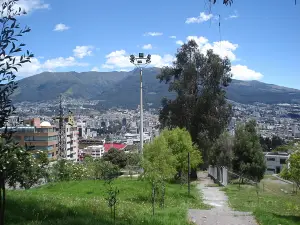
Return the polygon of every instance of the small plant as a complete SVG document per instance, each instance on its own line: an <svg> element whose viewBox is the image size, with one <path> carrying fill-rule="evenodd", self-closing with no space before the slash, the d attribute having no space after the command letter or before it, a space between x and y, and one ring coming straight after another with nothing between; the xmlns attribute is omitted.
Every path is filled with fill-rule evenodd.
<svg viewBox="0 0 300 225"><path fill-rule="evenodd" d="M113 179L107 179L105 183L107 186L107 191L108 197L106 198L108 205L110 208L111 214L111 218L114 222L115 225L116 223L116 210L117 200L117 196L119 193L119 192L118 188L113 186Z"/></svg>

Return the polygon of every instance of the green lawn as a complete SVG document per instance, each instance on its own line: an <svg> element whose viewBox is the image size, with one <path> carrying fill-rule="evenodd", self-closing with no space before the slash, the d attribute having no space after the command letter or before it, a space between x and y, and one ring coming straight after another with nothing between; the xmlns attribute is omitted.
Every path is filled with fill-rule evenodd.
<svg viewBox="0 0 300 225"><path fill-rule="evenodd" d="M40 188L23 191L9 191L7 198L6 225L89 225L109 225L114 223L110 219L110 210L106 202L106 191L103 181L73 181L59 183L49 184ZM166 208L161 210L157 204L156 209L156 215L152 217L151 198L151 187L148 182L122 178L115 181L116 186L120 189L119 200L117 208L117 224L130 224L137 225L141 224L166 225L182 225L187 224L187 208L203 208L207 207L203 204L195 187L192 187L192 193L191 197L187 197L187 187L176 184L168 184L166 190Z"/></svg>
<svg viewBox="0 0 300 225"><path fill-rule="evenodd" d="M292 185L279 183L272 178L268 178L261 181L259 188L259 199L257 196L256 187L248 185L241 185L241 189L239 191L238 185L230 185L223 189L229 197L229 203L231 207L237 210L244 211L253 212L256 218L260 225L300 225L300 194L296 195L291 193L292 189ZM284 192L285 190L287 194Z"/></svg>

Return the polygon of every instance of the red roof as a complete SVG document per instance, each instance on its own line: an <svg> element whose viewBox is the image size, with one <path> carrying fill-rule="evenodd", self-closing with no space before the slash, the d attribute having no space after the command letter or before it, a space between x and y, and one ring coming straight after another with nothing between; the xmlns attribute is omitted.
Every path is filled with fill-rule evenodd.
<svg viewBox="0 0 300 225"><path fill-rule="evenodd" d="M106 153L109 149L114 148L119 150L123 150L127 145L126 144L114 143L106 143L105 142L104 147Z"/></svg>

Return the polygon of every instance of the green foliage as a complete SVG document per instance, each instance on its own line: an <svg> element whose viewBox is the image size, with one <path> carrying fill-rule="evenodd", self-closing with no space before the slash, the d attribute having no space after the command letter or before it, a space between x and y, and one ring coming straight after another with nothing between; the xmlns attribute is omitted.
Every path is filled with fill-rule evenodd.
<svg viewBox="0 0 300 225"><path fill-rule="evenodd" d="M5 1L1 1L0 18L1 29L0 48L0 128L5 126L9 116L14 112L14 108L12 104L11 97L17 87L17 83L15 82L16 74L15 74L22 65L30 61L33 56L28 50L23 55L22 52L25 44L21 43L19 45L19 38L30 31L30 28L26 27L24 29L20 28L20 25L17 20L17 16L19 16L23 13L21 8L16 9L17 0L9 0ZM3 164L2 170L0 172L0 224L4 225L5 199L5 185L9 178L8 178ZM6 132L0 137L6 139L5 147L0 148L0 160L11 158L7 155L15 155L10 151L16 151L8 142L12 142L11 135ZM7 161L6 160L5 165L11 168L10 174L14 174L17 172L12 170L15 166L15 158L13 162Z"/></svg>
<svg viewBox="0 0 300 225"><path fill-rule="evenodd" d="M261 135L260 137L260 143L262 147L264 152L268 152L273 150L278 151L282 151L280 150L286 151L285 146L284 148L285 141L281 138L277 136L272 136L271 140L269 137L263 138Z"/></svg>
<svg viewBox="0 0 300 225"><path fill-rule="evenodd" d="M171 179L175 176L176 172L176 157L172 154L172 150L169 148L168 143L164 136L160 135L153 140L153 142L146 144L143 151L143 155L144 157L142 163L144 171L144 177L151 183L152 187L152 214L154 215L155 207L156 191L157 193L159 188L161 191L161 196L160 201L162 206L164 205L165 195L165 182Z"/></svg>
<svg viewBox="0 0 300 225"><path fill-rule="evenodd" d="M119 168L124 168L126 166L127 156L126 158L126 153L124 151L113 148L112 148L107 151L109 152L104 153L103 158L103 160L108 161L109 161L113 164L119 166Z"/></svg>
<svg viewBox="0 0 300 225"><path fill-rule="evenodd" d="M56 162L53 166L51 170L51 181L56 181L54 182L63 181L79 180L88 179L90 176L88 169L87 169L85 164L81 164L72 162L64 159L61 159Z"/></svg>
<svg viewBox="0 0 300 225"><path fill-rule="evenodd" d="M185 128L181 129L177 127L177 128L170 130L165 129L161 133L161 134L165 139L167 142L168 148L171 149L173 155L175 156L176 160L176 169L178 173L187 173L188 171L188 154L190 151L190 165L193 169L203 162L202 159L201 154L197 148L193 143L191 137L189 133Z"/></svg>
<svg viewBox="0 0 300 225"><path fill-rule="evenodd" d="M142 158L141 159L141 154L137 153L138 152L135 152L131 153L127 153L126 156L127 157L126 168L128 171L130 176L132 177L133 174L136 173L140 170L141 166L141 162Z"/></svg>
<svg viewBox="0 0 300 225"><path fill-rule="evenodd" d="M55 224L64 225L112 225L113 223L110 218L110 209L107 204L107 190L103 180L84 180L82 181L74 181L55 183L50 183L40 187L24 191L9 191L7 198L6 225L51 225ZM188 208L207 209L203 203L196 186L192 186L190 198L186 195L186 189L177 184L166 184L166 198L165 207L162 211L159 207L155 217L151 216L150 208L151 204L150 198L151 194L149 182L140 180L119 178L114 180L114 184L119 189L116 219L118 225L189 225L187 218L187 212Z"/></svg>
<svg viewBox="0 0 300 225"><path fill-rule="evenodd" d="M300 152L299 150L290 155L289 162L289 171L291 180L293 180L294 181L298 188L300 188Z"/></svg>
<svg viewBox="0 0 300 225"><path fill-rule="evenodd" d="M109 161L105 161L101 159L99 160L95 160L94 163L94 178L97 179L101 179L108 180L112 179L116 177L120 174L120 170L118 166Z"/></svg>
<svg viewBox="0 0 300 225"><path fill-rule="evenodd" d="M232 147L233 149L233 137L227 132L225 132L220 135L220 136L214 143L210 151L209 156L209 161L211 165L222 166L224 166L228 168L231 168L232 166L233 152Z"/></svg>
<svg viewBox="0 0 300 225"><path fill-rule="evenodd" d="M144 171L144 177L152 183L157 183L161 181L166 181L172 179L176 173L176 157L172 154L172 150L168 147L168 141L162 136L154 138L153 142L149 143L144 146L143 155L144 157L142 163Z"/></svg>
<svg viewBox="0 0 300 225"><path fill-rule="evenodd" d="M169 91L177 93L174 100L163 99L159 119L163 128L167 127L172 128L178 127L187 129L191 135L193 142L197 144L203 151L203 159L206 164L208 161L208 149L216 138L223 132L228 123L232 113L230 105L226 102L226 93L224 88L228 86L231 81L231 65L228 58L222 59L211 50L207 51L205 56L199 51L199 47L193 39L187 43L181 46L176 55L176 60L173 67L162 67L161 74L156 77L161 81L169 82Z"/></svg>
<svg viewBox="0 0 300 225"><path fill-rule="evenodd" d="M16 187L17 183L21 188L30 189L33 185L38 184L41 179L47 179L48 176L46 168L48 166L49 162L46 154L42 152L37 152L34 157L23 148L18 145L17 144L2 138L0 138L0 149L4 153L0 155L0 172L4 173L6 181L10 187Z"/></svg>
<svg viewBox="0 0 300 225"><path fill-rule="evenodd" d="M262 182L260 183L259 196L259 203L257 200L257 188L253 186L243 185L239 188L238 185L228 185L224 189L229 199L230 204L233 209L239 211L248 212L252 212L256 219L257 224L264 225L280 225L298 225L300 216L300 197L296 195L292 194L286 194L281 191L287 189L292 190L292 185L287 184L283 184L280 182L267 182L263 181L264 187L263 189Z"/></svg>
<svg viewBox="0 0 300 225"><path fill-rule="evenodd" d="M286 180L290 180L291 178L291 174L289 170L286 165L285 165L281 171L279 175L280 175L280 177Z"/></svg>
<svg viewBox="0 0 300 225"><path fill-rule="evenodd" d="M233 150L234 157L232 161L233 171L248 178L256 181L260 181L263 177L266 167L264 159L264 155L260 144L258 135L256 133L256 122L252 120L248 122L244 125L239 125L236 130L235 135L234 141Z"/></svg>

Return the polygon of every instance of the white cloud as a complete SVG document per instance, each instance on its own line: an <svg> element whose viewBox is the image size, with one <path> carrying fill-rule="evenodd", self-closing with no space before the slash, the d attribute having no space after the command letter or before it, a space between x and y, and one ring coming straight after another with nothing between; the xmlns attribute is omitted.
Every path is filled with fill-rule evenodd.
<svg viewBox="0 0 300 225"><path fill-rule="evenodd" d="M194 40L195 40L195 41L199 47L200 47L208 42L208 39L204 38L206 37L200 36L201 37L193 36L188 36L187 39L187 41Z"/></svg>
<svg viewBox="0 0 300 225"><path fill-rule="evenodd" d="M14 6L14 8L17 10L20 6L22 10L28 13L29 13L35 10L42 9L46 9L50 8L50 5L43 2L45 1L42 0L19 0Z"/></svg>
<svg viewBox="0 0 300 225"><path fill-rule="evenodd" d="M97 67L93 67L91 70L91 71L98 72L99 72L99 68Z"/></svg>
<svg viewBox="0 0 300 225"><path fill-rule="evenodd" d="M176 36L169 36L169 38L174 39L176 39Z"/></svg>
<svg viewBox="0 0 300 225"><path fill-rule="evenodd" d="M150 65L154 67L160 67L167 66L171 66L173 62L175 59L175 57L169 54L165 54L163 57L159 55L154 54L154 55L151 56L151 63Z"/></svg>
<svg viewBox="0 0 300 225"><path fill-rule="evenodd" d="M69 29L71 28L67 26L64 24L60 23L56 25L53 31L64 31Z"/></svg>
<svg viewBox="0 0 300 225"><path fill-rule="evenodd" d="M88 66L88 64L86 63L77 62L75 58L74 57L62 58L64 57L60 57L56 58L47 60L42 64L42 68L47 69L53 70L53 69L61 67L65 67L82 66Z"/></svg>
<svg viewBox="0 0 300 225"><path fill-rule="evenodd" d="M147 32L149 33L145 33L144 36L160 36L164 34L160 32Z"/></svg>
<svg viewBox="0 0 300 225"><path fill-rule="evenodd" d="M40 62L38 58L33 58L31 59L31 63L28 63L22 64L22 67L20 67L18 73L17 71L17 75L23 77L27 77L45 71L49 71L53 72L57 68L78 67L84 67L89 65L88 63L84 63L76 61L77 60L73 57L68 57L66 58L61 57L50 59L47 60L43 63Z"/></svg>
<svg viewBox="0 0 300 225"><path fill-rule="evenodd" d="M238 11L234 11L234 14L229 15L226 19L225 17L226 21L228 19L235 19L239 17L238 13L236 12Z"/></svg>
<svg viewBox="0 0 300 225"><path fill-rule="evenodd" d="M86 56L91 56L92 54L92 52L93 46L76 46L74 50L73 48L73 53L75 57L80 58L82 58Z"/></svg>
<svg viewBox="0 0 300 225"><path fill-rule="evenodd" d="M197 17L191 17L186 19L185 23L189 24L192 23L201 23L205 22L209 20L213 17L213 14L206 14L205 12L201 12L199 16Z"/></svg>
<svg viewBox="0 0 300 225"><path fill-rule="evenodd" d="M102 65L102 68L109 69L113 69L125 71L129 68L133 68L135 66L134 65L130 63L129 57L129 53L128 55L125 50L120 50L118 51L112 52L106 56L106 60L105 64ZM175 59L173 55L168 54L161 56L156 54L152 54L150 66L159 67L166 66L170 66Z"/></svg>
<svg viewBox="0 0 300 225"><path fill-rule="evenodd" d="M146 49L152 49L152 45L150 44L146 44L148 45L145 45L141 48Z"/></svg>
<svg viewBox="0 0 300 225"><path fill-rule="evenodd" d="M217 54L222 58L228 57L231 61L237 60L236 59L236 57L234 53L233 52L238 48L238 44L234 44L228 41L224 41L218 42L209 43L208 39L204 37L200 36L201 37L193 36L188 36L186 41L193 40L191 39L195 40L199 47L202 53L204 54L208 51L207 50L211 49L213 50L215 54Z"/></svg>
<svg viewBox="0 0 300 225"><path fill-rule="evenodd" d="M259 80L264 76L260 73L250 69L246 66L242 65L235 65L231 67L231 71L234 79L243 80Z"/></svg>
<svg viewBox="0 0 300 225"><path fill-rule="evenodd" d="M181 45L185 44L184 43L182 40L178 40L177 39L176 44Z"/></svg>
<svg viewBox="0 0 300 225"><path fill-rule="evenodd" d="M102 65L102 68L110 69L117 68L127 68L132 67L134 66L130 63L129 56L126 52L125 50L118 50L120 51L111 52L110 54L106 55L106 60L105 64Z"/></svg>

